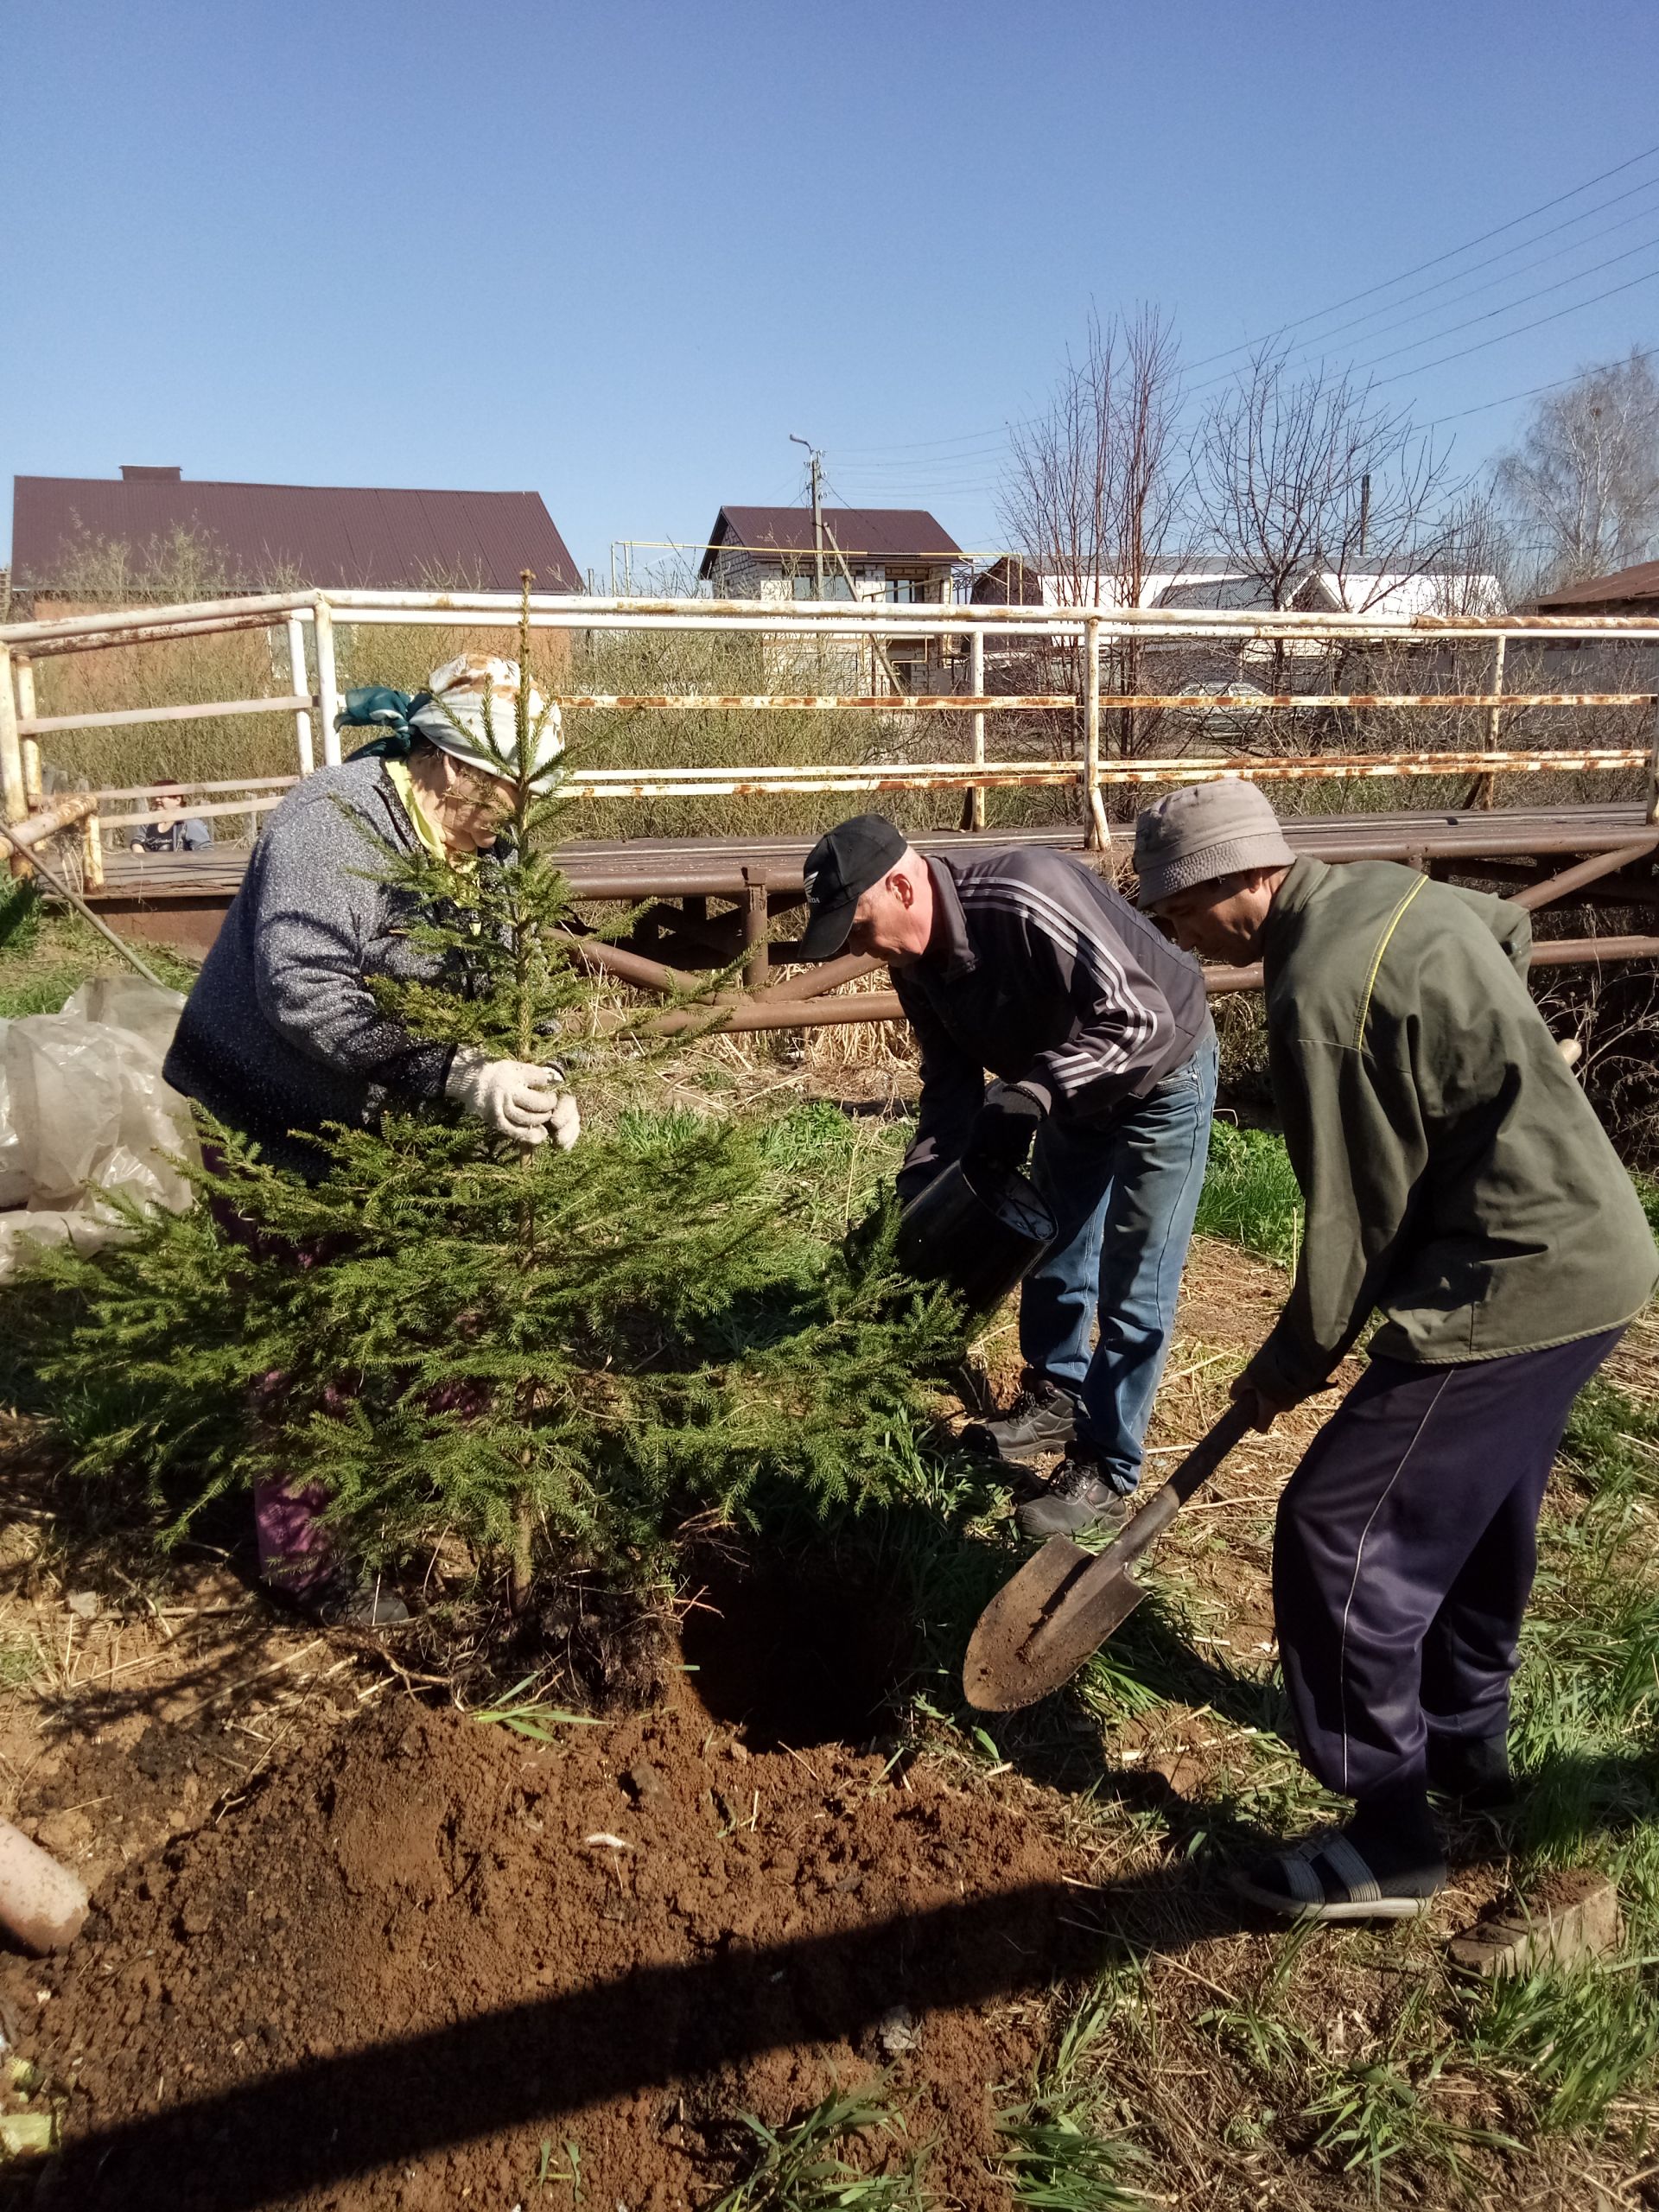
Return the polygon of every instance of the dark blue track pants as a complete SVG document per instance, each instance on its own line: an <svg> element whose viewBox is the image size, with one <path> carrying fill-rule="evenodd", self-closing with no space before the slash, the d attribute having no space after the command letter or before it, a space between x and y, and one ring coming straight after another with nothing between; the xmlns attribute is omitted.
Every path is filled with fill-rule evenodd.
<svg viewBox="0 0 1659 2212"><path fill-rule="evenodd" d="M1521 1621L1535 1576L1536 1522L1547 1481L1575 1395L1619 1340L1618 1329L1554 1348L1471 1363L1430 1366L1375 1358L1297 1468L1280 1500L1274 1556L1274 1599L1285 1677L1304 1761L1325 1786L1355 1797L1424 1783L1427 1740L1492 1737L1504 1732Z"/></svg>

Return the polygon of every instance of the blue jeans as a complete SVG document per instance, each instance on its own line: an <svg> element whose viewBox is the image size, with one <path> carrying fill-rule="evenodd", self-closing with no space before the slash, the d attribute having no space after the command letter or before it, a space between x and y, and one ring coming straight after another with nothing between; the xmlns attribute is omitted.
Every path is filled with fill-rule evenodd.
<svg viewBox="0 0 1659 2212"><path fill-rule="evenodd" d="M1125 1493L1138 1484L1144 1436L1172 1332L1179 1281L1203 1181L1217 1073L1217 1044L1211 1033L1187 1062L1118 1113L1087 1122L1049 1118L1038 1131L1032 1177L1060 1224L1058 1243L1021 1287L1020 1337L1027 1370L1059 1386L1079 1402L1078 1437L1099 1452L1113 1485ZM1090 1324L1098 1319L1098 1343L1090 1356Z"/></svg>

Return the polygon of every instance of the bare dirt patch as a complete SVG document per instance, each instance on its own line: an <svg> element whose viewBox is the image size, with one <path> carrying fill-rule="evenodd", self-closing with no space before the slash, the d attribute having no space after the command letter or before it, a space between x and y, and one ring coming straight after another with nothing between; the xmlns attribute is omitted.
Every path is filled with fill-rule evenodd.
<svg viewBox="0 0 1659 2212"><path fill-rule="evenodd" d="M882 2066L881 2023L901 2007L920 2029L892 2081L945 2200L969 2209L999 2204L989 2092L1030 2064L1043 1990L1080 1964L1063 1877L1078 1864L1048 1828L992 1796L840 1746L751 1753L687 1698L677 1707L537 1746L462 1716L400 1705L337 1737L307 1738L237 1818L194 1829L103 1885L86 1937L62 1963L6 1962L0 1989L35 2022L29 2049L70 2094L60 2202L142 2207L502 2205L533 2199L545 2142L563 2171L575 2143L585 2202L666 2209L703 2202L732 2171L734 2113L786 2113Z"/></svg>

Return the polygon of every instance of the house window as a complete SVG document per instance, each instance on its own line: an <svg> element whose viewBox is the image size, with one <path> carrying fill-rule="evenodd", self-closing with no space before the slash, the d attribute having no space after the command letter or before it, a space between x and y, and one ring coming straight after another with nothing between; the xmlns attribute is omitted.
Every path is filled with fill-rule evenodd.
<svg viewBox="0 0 1659 2212"><path fill-rule="evenodd" d="M929 596L925 582L918 579L889 578L887 582L885 594L887 603L905 605L925 603Z"/></svg>
<svg viewBox="0 0 1659 2212"><path fill-rule="evenodd" d="M845 577L838 574L825 575L821 594L814 575L797 575L791 581L792 598L801 601L852 599L853 593Z"/></svg>

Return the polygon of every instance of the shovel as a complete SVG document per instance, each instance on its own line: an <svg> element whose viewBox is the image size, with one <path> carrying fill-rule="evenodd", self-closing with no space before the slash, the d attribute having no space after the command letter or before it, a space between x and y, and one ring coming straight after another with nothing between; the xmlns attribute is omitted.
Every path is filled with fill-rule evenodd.
<svg viewBox="0 0 1659 2212"><path fill-rule="evenodd" d="M1243 1408L1236 1405L1225 1412L1108 1547L1094 1555L1065 1536L1052 1537L988 1603L976 1625L964 1657L963 1686L968 1702L982 1711L1009 1711L1029 1705L1061 1687L1129 1615L1147 1593L1131 1571L1196 1491L1206 1482L1251 1425Z"/></svg>

